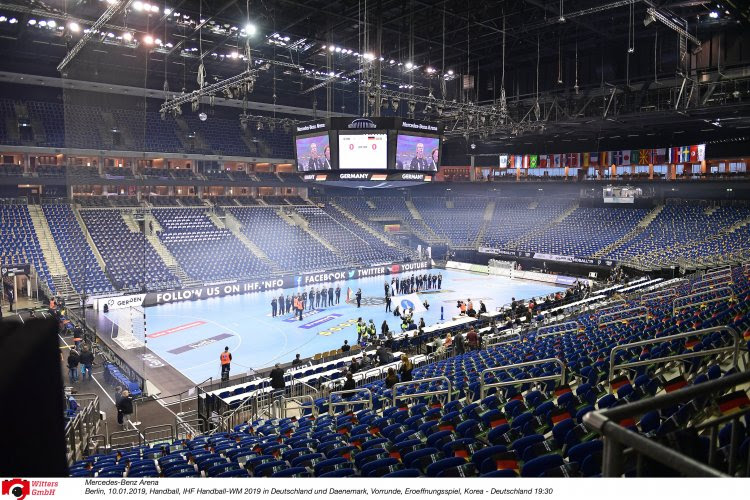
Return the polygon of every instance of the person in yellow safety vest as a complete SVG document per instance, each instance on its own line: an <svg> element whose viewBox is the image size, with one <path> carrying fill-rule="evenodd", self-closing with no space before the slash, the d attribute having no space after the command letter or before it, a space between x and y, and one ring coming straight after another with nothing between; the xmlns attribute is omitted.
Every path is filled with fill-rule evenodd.
<svg viewBox="0 0 750 500"><path fill-rule="evenodd" d="M221 378L223 382L229 379L230 365L232 359L232 355L229 351L229 347L227 345L224 350L220 355L221 371Z"/></svg>
<svg viewBox="0 0 750 500"><path fill-rule="evenodd" d="M361 317L359 317L356 325L357 335L357 343L359 344L361 341L362 336L364 332L365 326L363 322Z"/></svg>

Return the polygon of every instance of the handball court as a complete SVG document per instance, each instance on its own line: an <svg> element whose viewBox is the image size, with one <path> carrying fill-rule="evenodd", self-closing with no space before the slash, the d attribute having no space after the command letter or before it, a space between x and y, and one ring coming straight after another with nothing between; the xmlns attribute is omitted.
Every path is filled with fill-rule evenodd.
<svg viewBox="0 0 750 500"><path fill-rule="evenodd" d="M367 322L372 319L379 334L382 322L386 320L392 332L400 332L400 319L385 311L384 284L392 276L379 276L324 285L342 288L340 304L304 310L302 322L291 313L272 317L271 300L281 294L282 290L181 302L137 309L122 309L103 313L89 310L89 319L96 325L100 336L137 371L145 370L145 376L164 393L173 394L212 377L216 380L220 378L219 355L226 345L233 355L231 376L262 370L276 363L289 364L298 352L303 359L325 351L337 349L347 340L352 345L357 339L355 323L360 317ZM432 274L441 273L443 278L441 290L425 290L409 296L397 296L391 306L415 305L414 319L418 325L420 317L429 325L450 320L458 314L457 301L471 299L478 311L480 299L485 302L488 312L510 302L512 298L525 299L546 295L563 288L555 285L461 271L433 269ZM143 338L143 315L145 311L146 345L124 350L115 340L120 333L132 329L134 337ZM354 300L346 301L348 287L353 295L359 287L362 291L362 306L358 309ZM283 290L284 297L303 289L291 288ZM421 304L426 300L430 304L426 311ZM412 273L396 275L402 278Z"/></svg>

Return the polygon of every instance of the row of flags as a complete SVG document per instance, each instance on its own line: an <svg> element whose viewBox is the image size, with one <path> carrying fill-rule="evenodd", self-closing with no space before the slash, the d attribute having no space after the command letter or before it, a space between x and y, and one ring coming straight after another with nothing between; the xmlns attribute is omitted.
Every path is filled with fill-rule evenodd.
<svg viewBox="0 0 750 500"><path fill-rule="evenodd" d="M544 155L513 155L503 154L499 155L499 168L561 168L565 167L582 168L614 165L619 166L660 164L672 163L677 164L705 161L705 144L666 148L573 153Z"/></svg>

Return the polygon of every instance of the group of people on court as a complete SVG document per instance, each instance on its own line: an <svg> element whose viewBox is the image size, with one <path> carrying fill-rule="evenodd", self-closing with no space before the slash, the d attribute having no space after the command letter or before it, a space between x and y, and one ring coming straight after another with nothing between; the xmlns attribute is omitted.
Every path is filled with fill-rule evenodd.
<svg viewBox="0 0 750 500"><path fill-rule="evenodd" d="M271 302L272 313L272 317L282 316L292 312L302 320L303 310L311 310L314 308L329 307L340 303L341 289L337 284L337 288L329 287L311 288L310 290L295 294L288 294L286 297L282 292L278 298L274 297Z"/></svg>
<svg viewBox="0 0 750 500"><path fill-rule="evenodd" d="M425 273L417 275L413 274L400 279L393 277L390 283L390 288L387 282L385 284L385 296L391 296L408 294L425 290L439 290L442 286L442 274Z"/></svg>

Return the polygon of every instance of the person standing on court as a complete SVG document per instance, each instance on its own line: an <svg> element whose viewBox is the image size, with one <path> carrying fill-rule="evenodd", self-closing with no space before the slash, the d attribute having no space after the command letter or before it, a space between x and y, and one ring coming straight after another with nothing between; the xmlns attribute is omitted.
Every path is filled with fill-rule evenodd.
<svg viewBox="0 0 750 500"><path fill-rule="evenodd" d="M291 312L292 310L292 303L293 303L291 295L292 294L286 296L285 313Z"/></svg>
<svg viewBox="0 0 750 500"><path fill-rule="evenodd" d="M285 298L283 293L281 293L278 299L278 314L282 316L285 312Z"/></svg>
<svg viewBox="0 0 750 500"><path fill-rule="evenodd" d="M338 284L335 291L336 297L336 304L338 305L340 302L341 289L339 285Z"/></svg>
<svg viewBox="0 0 750 500"><path fill-rule="evenodd" d="M334 290L332 286L328 288L328 300L329 306L333 306L334 304Z"/></svg>
<svg viewBox="0 0 750 500"><path fill-rule="evenodd" d="M438 289L441 289L442 281L442 273L438 274L437 282L438 284Z"/></svg>
<svg viewBox="0 0 750 500"><path fill-rule="evenodd" d="M272 312L272 317L276 317L277 313L277 299L274 297L271 302Z"/></svg>
<svg viewBox="0 0 750 500"><path fill-rule="evenodd" d="M229 378L230 368L230 364L232 359L232 355L229 351L229 347L226 345L224 351L220 354L221 374L221 380L226 382Z"/></svg>
<svg viewBox="0 0 750 500"><path fill-rule="evenodd" d="M361 304L361 300L362 296L361 288L360 287L356 293L357 308L360 308Z"/></svg>
<svg viewBox="0 0 750 500"><path fill-rule="evenodd" d="M385 308L385 312L390 312L391 310L391 303L392 299L391 299L390 295L386 295L385 300L386 307Z"/></svg>
<svg viewBox="0 0 750 500"><path fill-rule="evenodd" d="M324 286L324 288L322 288L321 297L322 306L323 308L327 307L327 290Z"/></svg>

